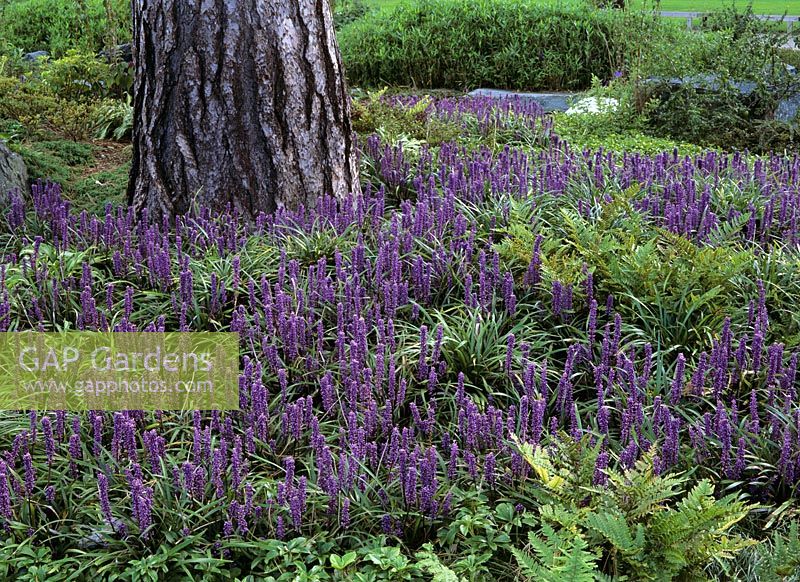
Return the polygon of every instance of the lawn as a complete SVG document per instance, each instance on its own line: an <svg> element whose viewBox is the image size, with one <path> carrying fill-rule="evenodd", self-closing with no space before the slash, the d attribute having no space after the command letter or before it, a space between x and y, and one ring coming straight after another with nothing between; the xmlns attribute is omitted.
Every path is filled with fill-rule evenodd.
<svg viewBox="0 0 800 582"><path fill-rule="evenodd" d="M717 10L730 4L725 0L663 0L660 4L660 10L665 11L700 12ZM792 15L800 15L800 2L785 0L753 0L754 13L759 14L780 15L786 13ZM389 8L393 8L409 0L365 0L369 4ZM653 3L647 0L643 0L636 3L650 7ZM738 1L737 6L743 8L748 4Z"/></svg>

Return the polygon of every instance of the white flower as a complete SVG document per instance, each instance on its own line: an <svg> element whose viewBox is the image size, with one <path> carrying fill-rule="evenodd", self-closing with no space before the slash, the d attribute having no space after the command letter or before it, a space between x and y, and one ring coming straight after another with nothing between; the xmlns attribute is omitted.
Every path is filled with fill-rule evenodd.
<svg viewBox="0 0 800 582"><path fill-rule="evenodd" d="M613 112L618 109L619 104L618 99L601 97L588 97L578 101L569 108L565 113L569 115L584 114L600 114Z"/></svg>

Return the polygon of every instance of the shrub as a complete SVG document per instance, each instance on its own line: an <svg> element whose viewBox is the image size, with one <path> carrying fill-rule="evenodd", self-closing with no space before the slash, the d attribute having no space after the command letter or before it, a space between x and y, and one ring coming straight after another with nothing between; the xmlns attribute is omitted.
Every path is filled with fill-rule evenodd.
<svg viewBox="0 0 800 582"><path fill-rule="evenodd" d="M793 66L796 68L800 68L800 50L796 49L784 48L778 49L778 54L780 58L785 64Z"/></svg>
<svg viewBox="0 0 800 582"><path fill-rule="evenodd" d="M350 82L356 85L374 86L380 84L446 88L468 88L488 86L505 88L563 90L588 88L593 75L608 78L617 67L623 44L622 16L613 11L600 11L577 5L543 5L532 0L478 0L422 0L402 5L393 12L375 11L342 30L339 39Z"/></svg>
<svg viewBox="0 0 800 582"><path fill-rule="evenodd" d="M112 77L111 69L107 62L97 59L93 54L78 51L73 49L68 51L64 57L47 62L42 68L41 75L44 84L54 93L68 100L84 100L107 96Z"/></svg>
<svg viewBox="0 0 800 582"><path fill-rule="evenodd" d="M435 145L454 140L459 136L461 129L457 124L447 122L429 114L429 106L433 103L430 98L424 97L411 106L407 107L399 103L392 103L382 98L384 91L370 92L365 99L353 101L352 120L354 129L363 136L379 132L389 143L394 143L403 137Z"/></svg>
<svg viewBox="0 0 800 582"><path fill-rule="evenodd" d="M0 39L0 78L5 77L14 77L22 74L28 65L23 58L24 54L22 50L14 46L5 40Z"/></svg>
<svg viewBox="0 0 800 582"><path fill-rule="evenodd" d="M64 57L53 60L44 60L38 68L24 77L23 81L34 91L48 91L52 94L70 100L88 101L112 97L122 98L131 91L133 83L133 70L131 64L118 60L110 61L95 56L94 54L72 49Z"/></svg>
<svg viewBox="0 0 800 582"><path fill-rule="evenodd" d="M13 45L26 51L46 50L54 57L63 56L70 48L80 48L84 50L97 51L102 47L106 39L125 39L131 36L130 5L126 0L17 0L0 8L0 36ZM111 23L108 19L108 14L117 15ZM106 2L112 10L107 13Z"/></svg>
<svg viewBox="0 0 800 582"><path fill-rule="evenodd" d="M88 138L94 131L96 124L96 103L91 101L71 101L57 95L44 83L27 82L8 78L0 78L0 119L16 120L21 123L30 135L52 133L77 141Z"/></svg>

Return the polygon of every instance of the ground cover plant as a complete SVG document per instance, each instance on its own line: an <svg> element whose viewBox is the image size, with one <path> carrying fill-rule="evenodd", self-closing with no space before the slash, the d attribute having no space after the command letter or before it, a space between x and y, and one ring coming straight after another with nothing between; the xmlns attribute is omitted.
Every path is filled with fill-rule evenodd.
<svg viewBox="0 0 800 582"><path fill-rule="evenodd" d="M359 137L363 194L250 221L197 209L172 227L139 225L123 203L130 163L131 102L129 68L96 52L127 39L125 9L113 2L86 1L86 11L52 0L0 1L0 47L0 136L27 164L32 192L0 192L0 330L235 331L241 334L241 412L0 412L0 580L598 580L800 580L797 486L800 475L800 411L797 404L800 164L793 132L745 131L735 94L712 98L715 118L696 94L648 101L641 78L715 72L730 78L762 79L765 63L795 62L796 54L752 33L752 21L723 13L712 31L692 34L643 14L603 14L583 3L408 2L398 18L369 12L375 2L342 1L335 17L352 78L366 85L353 90L353 126ZM384 88L384 72L438 77L429 84L462 88L485 81L523 88L589 88L589 96L617 99L618 108L603 115L545 115L535 103L464 98L462 91ZM529 66L523 42L502 52L503 28L540 47L559 41L563 55L543 69ZM405 17L420 25L396 31L408 43L384 35ZM416 53L413 67L384 67L383 59L402 60ZM52 56L30 63L21 54L38 47ZM445 41L478 36L483 47ZM540 27L528 27L525 14L537 16ZM41 36L44 16L54 34Z"/></svg>
<svg viewBox="0 0 800 582"><path fill-rule="evenodd" d="M684 157L673 150L651 155L575 149L553 133L552 120L531 104L473 99L390 98L410 116L453 125L486 141L461 142L386 130L361 136L364 194L347 201L320 200L316 207L262 217L255 224L198 210L171 229L137 224L121 205L98 213L74 210L55 183L36 183L31 196L4 195L0 221L3 252L1 330L230 330L242 334L241 412L1 413L0 423L1 576L18 579L356 579L360 580L607 579L703 578L782 579L799 563L795 494L800 465L796 395L799 334L798 155L751 156L710 151Z"/></svg>

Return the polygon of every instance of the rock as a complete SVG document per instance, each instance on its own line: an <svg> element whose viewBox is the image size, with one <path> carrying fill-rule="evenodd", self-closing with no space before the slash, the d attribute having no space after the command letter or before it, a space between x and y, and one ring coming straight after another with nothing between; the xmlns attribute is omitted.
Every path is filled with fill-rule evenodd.
<svg viewBox="0 0 800 582"><path fill-rule="evenodd" d="M93 532L77 540L77 546L82 549L97 549L105 547L108 545L105 538L101 532Z"/></svg>
<svg viewBox="0 0 800 582"><path fill-rule="evenodd" d="M775 113L775 120L786 123L791 123L796 126L800 125L800 98L800 94L798 94L780 101Z"/></svg>
<svg viewBox="0 0 800 582"><path fill-rule="evenodd" d="M619 108L619 104L618 99L601 97L586 97L573 104L565 113L568 115L591 114L602 114L614 112Z"/></svg>
<svg viewBox="0 0 800 582"><path fill-rule="evenodd" d="M99 52L97 56L108 61L118 59L126 63L133 63L132 48L131 43L125 43Z"/></svg>
<svg viewBox="0 0 800 582"><path fill-rule="evenodd" d="M712 93L721 91L723 87L723 83L717 75L709 74L701 74L678 78L650 78L645 80L645 84L660 85L666 85L675 88L682 86L690 86L699 91ZM746 81L728 81L726 84L731 88L736 89L742 97L747 97L755 91L757 87L757 83Z"/></svg>
<svg viewBox="0 0 800 582"><path fill-rule="evenodd" d="M787 96L780 100L775 113L775 119L782 122L789 123L796 127L800 127L800 72L796 67L786 64L787 73L792 77L798 77L794 82L797 92L793 95Z"/></svg>
<svg viewBox="0 0 800 582"><path fill-rule="evenodd" d="M759 86L755 82L745 81L721 81L717 75L708 74L704 75L696 75L683 78L649 78L645 82L654 86L673 90L686 85L690 86L699 92L708 93L718 93L726 87L736 90L742 98L742 102L749 107L755 113L761 113L757 117L763 117L763 112L758 109L759 101L754 94ZM800 83L793 82L795 88L787 93L786 89L768 88L777 96L781 96L774 113L774 119L779 122L799 124L800 120L797 116L800 111ZM785 65L785 75L792 77L798 76L797 69L790 65Z"/></svg>
<svg viewBox="0 0 800 582"><path fill-rule="evenodd" d="M22 192L26 192L28 187L27 171L23 159L17 154L8 149L4 142L0 141L0 197L5 197L10 191L18 189Z"/></svg>
<svg viewBox="0 0 800 582"><path fill-rule="evenodd" d="M490 97L499 99L506 98L518 98L524 101L535 101L542 107L545 112L562 111L569 109L569 100L577 95L573 93L533 93L517 92L493 89L477 89L469 93L469 96L480 97Z"/></svg>
<svg viewBox="0 0 800 582"><path fill-rule="evenodd" d="M39 60L43 58L49 57L49 53L46 51L35 51L33 52L27 53L23 55L23 59L27 61L36 63Z"/></svg>

